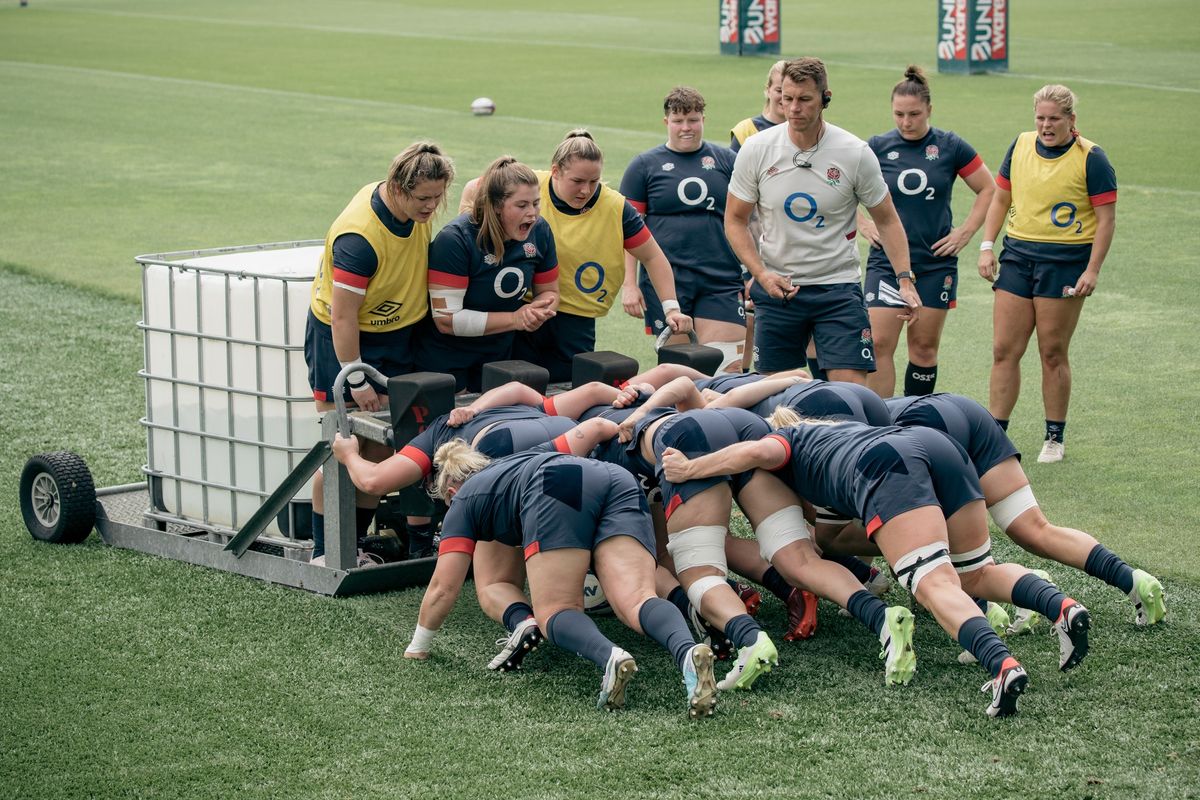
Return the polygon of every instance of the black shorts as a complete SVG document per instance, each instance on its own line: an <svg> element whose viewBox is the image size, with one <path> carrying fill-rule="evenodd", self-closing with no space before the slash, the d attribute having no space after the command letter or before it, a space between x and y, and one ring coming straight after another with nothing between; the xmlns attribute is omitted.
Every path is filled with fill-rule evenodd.
<svg viewBox="0 0 1200 800"><path fill-rule="evenodd" d="M727 280L719 281L688 271L678 271L674 275L675 288L682 312L696 319L705 319L730 323L745 327L746 321L743 299L744 285L738 276L732 276ZM643 271L639 283L646 305L644 317L647 334L658 336L665 328L666 324L664 312L648 276Z"/></svg>
<svg viewBox="0 0 1200 800"><path fill-rule="evenodd" d="M388 378L417 371L413 358L414 332L416 325L386 332L359 332L360 360L378 370ZM341 367L333 345L331 327L316 318L310 310L306 323L304 349L309 381L315 400L334 403L332 388ZM386 385L367 379L378 393L386 395ZM343 393L347 402L352 402L348 384Z"/></svg>
<svg viewBox="0 0 1200 800"><path fill-rule="evenodd" d="M924 307L945 310L955 308L958 284L958 271L956 267L940 267L921 272L915 272L915 283L918 294ZM895 308L904 306L899 294L898 282L891 268L868 265L866 270L865 289L866 304L870 308Z"/></svg>
<svg viewBox="0 0 1200 800"><path fill-rule="evenodd" d="M505 332L476 337L456 336L442 333L436 329L432 316L427 316L418 326L415 348L415 361L427 370L451 374L455 379L457 391L481 392L482 388L482 370L484 364L512 359L513 332Z"/></svg>
<svg viewBox="0 0 1200 800"><path fill-rule="evenodd" d="M993 290L1002 290L1023 298L1043 297L1061 299L1071 297L1068 291L1072 291L1087 266L1087 259L1076 262L1036 261L1025 258L1005 248L999 259L1000 268L998 277L992 286Z"/></svg>
<svg viewBox="0 0 1200 800"><path fill-rule="evenodd" d="M595 319L567 313L561 311L534 332L518 332L513 342L512 358L525 360L544 367L550 372L550 382L571 381L574 355L581 353L595 351Z"/></svg>
<svg viewBox="0 0 1200 800"><path fill-rule="evenodd" d="M939 506L947 519L968 503L984 499L976 471L962 447L943 432L931 428L913 427L887 435L876 441L857 461L854 493L856 506L870 536L890 520L908 511L927 506Z"/></svg>
<svg viewBox="0 0 1200 800"><path fill-rule="evenodd" d="M592 550L605 539L620 535L633 536L654 557L657 552L653 524L645 496L632 474L618 466L588 459L571 457L548 462L540 471L539 478L526 487L521 499L524 553L527 559L543 550L574 548Z"/></svg>
<svg viewBox="0 0 1200 800"><path fill-rule="evenodd" d="M772 298L756 283L752 285L750 297L755 304L756 316L754 344L756 367L760 372L776 372L806 366L805 352L810 337L814 340L820 365L823 370L848 369L873 372L875 368L873 340L861 286L855 283L803 286L787 301Z"/></svg>
<svg viewBox="0 0 1200 800"><path fill-rule="evenodd" d="M544 417L533 419L500 421L484 431L473 443L475 449L493 459L500 458L527 450L541 444L551 441L575 427L576 423L568 417Z"/></svg>

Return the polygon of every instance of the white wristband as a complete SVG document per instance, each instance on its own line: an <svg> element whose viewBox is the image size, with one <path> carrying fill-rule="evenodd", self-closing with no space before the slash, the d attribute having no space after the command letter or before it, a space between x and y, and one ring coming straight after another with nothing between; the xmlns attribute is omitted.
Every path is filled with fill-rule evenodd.
<svg viewBox="0 0 1200 800"><path fill-rule="evenodd" d="M358 389L363 387L366 383L366 378L364 372L359 369L350 373L346 377L346 383L353 389ZM342 369L349 365L357 362L361 359L354 359L349 361L338 361Z"/></svg>
<svg viewBox="0 0 1200 800"><path fill-rule="evenodd" d="M673 311L677 312L681 312L681 307L678 301L673 299L668 300L662 300L660 304L665 315Z"/></svg>
<svg viewBox="0 0 1200 800"><path fill-rule="evenodd" d="M436 630L430 630L418 624L415 629L412 640L406 649L405 653L425 653L429 652L429 646L436 633Z"/></svg>
<svg viewBox="0 0 1200 800"><path fill-rule="evenodd" d="M454 336L471 337L479 337L485 334L488 321L488 312L465 309L453 313L451 325Z"/></svg>
<svg viewBox="0 0 1200 800"><path fill-rule="evenodd" d="M980 252L988 251L992 251L994 248L994 240L983 240L980 245Z"/></svg>

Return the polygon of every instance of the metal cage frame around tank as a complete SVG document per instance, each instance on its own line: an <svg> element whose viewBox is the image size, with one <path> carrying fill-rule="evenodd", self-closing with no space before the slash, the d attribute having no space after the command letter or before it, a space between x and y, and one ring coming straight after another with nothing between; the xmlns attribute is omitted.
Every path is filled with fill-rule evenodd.
<svg viewBox="0 0 1200 800"><path fill-rule="evenodd" d="M196 290L196 331L179 327L174 294L177 288L174 280L168 281L168 325L148 324L149 267L159 266L181 272L196 272L198 282L201 275L220 276L224 283L225 307L225 331L230 331L235 310L231 295L234 281L254 281L253 297L258 309L263 282L284 283L282 316L286 342L303 341L303 332L291 331L286 283L296 282L311 284L311 277L180 263L193 259L323 245L322 239L179 251L142 255L134 259L142 267L143 317L137 325L143 336L143 367L139 372L146 389L145 415L139 422L147 430L147 463L143 465L150 497L150 507L144 515L162 525L175 524L209 531L220 542L233 537L246 519L239 519L235 495L253 495L264 501L274 490L267 479L265 459L267 451L281 452L285 456L290 472L309 450L312 443L296 444L290 424L286 436L289 443L282 445L267 441L264 430L263 400L312 403L311 395L291 395L263 386L263 350L282 352L286 387L291 384L289 353L303 350L303 344L263 343L262 318L254 314L254 335L251 339L200 332L202 291ZM206 430L203 397L206 390L255 399L258 412L258 437L254 441ZM296 504L289 504L286 531L280 536L261 536L260 545L263 549L277 548L276 554L303 559L310 545L295 536L305 520L297 519ZM234 345L254 348L257 371L254 390L238 387L232 378ZM258 447L258 490L237 485L238 463L233 451L236 443ZM230 483L210 479L206 442L210 440L228 443ZM204 374L204 342L224 343L226 372L223 384ZM194 387L201 398L198 410L200 424L194 429L180 424L179 387ZM170 375L151 371L151 334L165 334L170 340ZM198 380L181 379L177 374L179 341L195 341ZM200 443L200 478L187 475L181 466L182 436L194 436ZM234 524L232 528L209 520L213 490L230 494ZM153 409L155 383L169 385L173 425L156 421ZM155 457L154 430L169 432L174 441L173 470L165 470ZM183 493L186 485L198 487L202 500L202 518L183 514ZM163 493L164 481L173 481L176 513L169 512ZM234 431L233 404L228 404L226 430ZM314 431L319 423L314 415Z"/></svg>

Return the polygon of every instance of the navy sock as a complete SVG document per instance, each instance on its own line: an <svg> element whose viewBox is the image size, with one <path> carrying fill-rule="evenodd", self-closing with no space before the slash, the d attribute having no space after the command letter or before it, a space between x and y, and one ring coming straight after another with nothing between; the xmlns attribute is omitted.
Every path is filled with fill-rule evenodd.
<svg viewBox="0 0 1200 800"><path fill-rule="evenodd" d="M847 610L878 637L884 624L887 607L884 602L867 591L863 589L852 594L847 603Z"/></svg>
<svg viewBox="0 0 1200 800"><path fill-rule="evenodd" d="M533 611L529 604L522 601L511 603L505 610L503 616L503 623L506 629L511 632L514 631L517 625L525 620L534 616Z"/></svg>
<svg viewBox="0 0 1200 800"><path fill-rule="evenodd" d="M356 507L356 534L358 539L361 539L368 535L370 526L376 512L376 508L370 508Z"/></svg>
<svg viewBox="0 0 1200 800"><path fill-rule="evenodd" d="M314 511L312 514L312 521L311 526L313 546L311 557L314 558L324 555L325 551L325 516Z"/></svg>
<svg viewBox="0 0 1200 800"><path fill-rule="evenodd" d="M841 565L851 572L858 581L865 584L871 577L871 567L857 557L847 555L833 554L823 554L821 558Z"/></svg>
<svg viewBox="0 0 1200 800"><path fill-rule="evenodd" d="M756 641L758 633L763 629L749 614L742 614L732 618L725 627L724 631L727 637L738 648L752 645Z"/></svg>
<svg viewBox="0 0 1200 800"><path fill-rule="evenodd" d="M419 524L405 523L408 537L408 552L410 557L414 557L427 555L432 547L434 524L431 522Z"/></svg>
<svg viewBox="0 0 1200 800"><path fill-rule="evenodd" d="M763 574L761 583L766 588L774 595L781 600L786 601L791 594L794 588L772 565Z"/></svg>
<svg viewBox="0 0 1200 800"><path fill-rule="evenodd" d="M813 358L808 358L806 359L808 370L813 378L819 380L827 380L827 372L820 367L817 359Z"/></svg>
<svg viewBox="0 0 1200 800"><path fill-rule="evenodd" d="M659 598L651 598L643 603L639 611L638 619L643 631L671 653L678 667L682 672L689 651L696 644L690 632L688 624L677 608L667 601Z"/></svg>
<svg viewBox="0 0 1200 800"><path fill-rule="evenodd" d="M1089 554L1084 569L1086 573L1120 589L1123 593L1128 594L1133 588L1133 569L1120 558L1101 544L1097 544Z"/></svg>
<svg viewBox="0 0 1200 800"><path fill-rule="evenodd" d="M1056 441L1062 443L1065 439L1065 429L1066 421L1055 421L1047 419L1045 421L1046 431L1045 440Z"/></svg>
<svg viewBox="0 0 1200 800"><path fill-rule="evenodd" d="M669 594L666 599L678 608L686 618L691 609L690 602L685 591L682 586L676 586Z"/></svg>
<svg viewBox="0 0 1200 800"><path fill-rule="evenodd" d="M1001 427L1001 429L1007 432L1009 425L1009 419L1000 419L996 418L995 420L997 424Z"/></svg>
<svg viewBox="0 0 1200 800"><path fill-rule="evenodd" d="M971 597L972 601L977 605L982 613L986 616L988 609L988 601L984 599L975 597Z"/></svg>
<svg viewBox="0 0 1200 800"><path fill-rule="evenodd" d="M1052 622L1057 621L1062 612L1062 608L1067 596L1051 583L1031 573L1023 576L1017 581L1012 590L1012 601L1015 606L1036 611Z"/></svg>
<svg viewBox="0 0 1200 800"><path fill-rule="evenodd" d="M909 361L906 370L904 384L904 396L911 396L928 395L933 393L936 383L938 368L936 364L928 367L916 365Z"/></svg>
<svg viewBox="0 0 1200 800"><path fill-rule="evenodd" d="M580 610L566 609L555 614L545 623L545 633L548 639L558 647L572 652L595 663L603 670L606 666L614 644L603 635L592 620Z"/></svg>
<svg viewBox="0 0 1200 800"><path fill-rule="evenodd" d="M1002 640L992 629L985 618L973 617L962 624L957 635L957 640L963 648L972 654L985 669L994 677L998 676L1005 660L1012 655Z"/></svg>

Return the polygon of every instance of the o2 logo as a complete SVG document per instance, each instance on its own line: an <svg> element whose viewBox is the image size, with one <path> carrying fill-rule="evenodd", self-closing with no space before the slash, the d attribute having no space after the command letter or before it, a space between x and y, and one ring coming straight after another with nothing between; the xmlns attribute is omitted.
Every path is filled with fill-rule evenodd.
<svg viewBox="0 0 1200 800"><path fill-rule="evenodd" d="M603 266L596 262L591 261L580 264L575 273L574 282L578 290L585 295L593 295L597 303L604 303L608 294L608 290L602 288L606 274Z"/></svg>
<svg viewBox="0 0 1200 800"><path fill-rule="evenodd" d="M1064 201L1057 204L1050 210L1050 219L1052 224L1059 228L1069 228L1073 225L1076 227L1074 233L1081 234L1083 230L1082 221L1076 219L1076 215L1077 209L1075 205L1069 202Z"/></svg>
<svg viewBox="0 0 1200 800"><path fill-rule="evenodd" d="M814 227L820 229L825 227L825 219L823 215L818 214L818 208L816 200L812 195L802 192L796 192L787 197L784 203L784 212L789 218L798 223L805 223L813 219Z"/></svg>
<svg viewBox="0 0 1200 800"><path fill-rule="evenodd" d="M498 272L494 281L494 289L496 296L505 299L513 298L525 292L525 284L524 275L521 270L515 267L506 267ZM516 286L509 291L504 288L505 278L516 275Z"/></svg>
<svg viewBox="0 0 1200 800"><path fill-rule="evenodd" d="M923 170L916 168L909 168L899 173L896 180L897 189L905 195L914 196L924 193L926 200L933 200L935 196L935 188L928 185L928 176ZM910 178L916 178L915 185L911 185Z"/></svg>
<svg viewBox="0 0 1200 800"><path fill-rule="evenodd" d="M715 198L709 194L707 184L701 177L689 177L679 182L677 189L677 195L680 201L688 206L697 206L705 203L705 210L715 210ZM698 187L699 191L696 197L690 197L689 186Z"/></svg>

